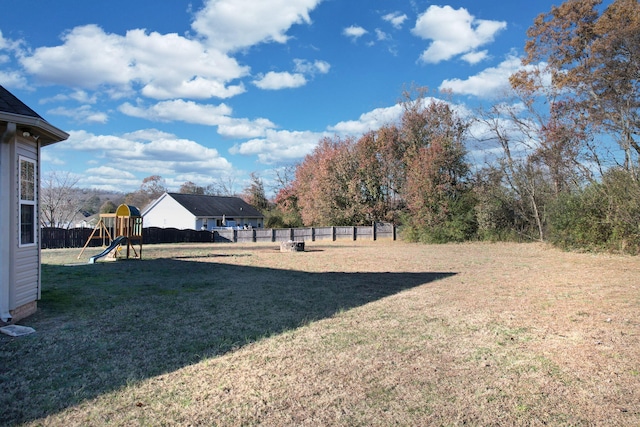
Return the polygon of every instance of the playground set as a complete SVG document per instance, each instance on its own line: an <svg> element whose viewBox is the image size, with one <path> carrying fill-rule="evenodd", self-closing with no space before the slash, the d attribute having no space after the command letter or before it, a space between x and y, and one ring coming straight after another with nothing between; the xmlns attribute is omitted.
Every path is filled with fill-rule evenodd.
<svg viewBox="0 0 640 427"><path fill-rule="evenodd" d="M80 258L89 244L93 240L102 240L103 251L89 259L89 263L92 264L97 260L110 254L112 259L117 259L125 257L121 252L126 246L126 255L126 259L132 258L142 259L143 227L143 219L138 209L134 206L122 204L117 208L115 213L101 214L97 224L78 256Z"/></svg>

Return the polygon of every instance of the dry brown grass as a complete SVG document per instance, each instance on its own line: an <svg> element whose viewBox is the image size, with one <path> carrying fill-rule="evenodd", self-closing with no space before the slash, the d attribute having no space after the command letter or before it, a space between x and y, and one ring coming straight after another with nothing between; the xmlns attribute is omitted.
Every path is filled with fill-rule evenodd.
<svg viewBox="0 0 640 427"><path fill-rule="evenodd" d="M30 425L404 425L640 425L640 259L635 257L566 253L537 244L501 244L417 245L398 242L357 242L324 244L307 242L307 253L280 254L272 245L167 245L145 248L146 260L178 256L181 260L212 264L212 268L249 267L274 272L284 284L290 275L297 280L317 280L311 273L322 273L318 280L337 280L346 287L350 279L357 280L372 296L321 316L314 315L297 327L262 330L270 334L167 372L136 379L59 410L48 410L42 418L30 420ZM375 289L391 285L382 281L422 277L424 282L397 287L397 291L378 295ZM279 285L257 273L254 288ZM39 316L33 326L43 335L51 323ZM66 251L51 252L49 262L65 262ZM312 311L313 301L300 304L299 309ZM132 276L137 261L126 262Z"/></svg>

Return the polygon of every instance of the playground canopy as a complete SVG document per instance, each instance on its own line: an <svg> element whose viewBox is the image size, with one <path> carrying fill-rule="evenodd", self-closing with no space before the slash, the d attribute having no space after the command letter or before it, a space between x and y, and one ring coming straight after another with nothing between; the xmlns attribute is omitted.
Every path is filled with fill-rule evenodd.
<svg viewBox="0 0 640 427"><path fill-rule="evenodd" d="M140 211L139 211L137 207L130 205L123 204L119 205L115 213L116 216L125 217L141 217Z"/></svg>

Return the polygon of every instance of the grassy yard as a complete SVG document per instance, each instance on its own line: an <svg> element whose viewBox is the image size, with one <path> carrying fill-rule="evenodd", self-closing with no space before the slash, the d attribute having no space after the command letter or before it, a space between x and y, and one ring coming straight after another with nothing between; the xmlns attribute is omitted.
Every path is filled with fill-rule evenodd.
<svg viewBox="0 0 640 427"><path fill-rule="evenodd" d="M395 242L308 242L305 253L280 253L277 244L156 245L144 247L144 259L71 266L80 250L43 250L43 287L39 313L19 323L36 329L36 333L22 338L0 337L0 425L100 426L105 425L344 425L349 426L434 425L640 425L640 257L566 253L537 244L502 244L418 245Z"/></svg>

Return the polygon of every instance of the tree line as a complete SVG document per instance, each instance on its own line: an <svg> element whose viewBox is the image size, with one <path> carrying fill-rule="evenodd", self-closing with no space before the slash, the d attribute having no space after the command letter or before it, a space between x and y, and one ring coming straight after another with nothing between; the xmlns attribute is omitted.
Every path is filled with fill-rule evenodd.
<svg viewBox="0 0 640 427"><path fill-rule="evenodd" d="M510 77L511 92L492 105L464 115L451 101L431 98L425 88L414 88L403 93L401 119L357 138L326 138L292 171L291 178L278 192L270 222L288 226L355 225L390 220L402 225L404 239L425 242L463 241L472 239L491 240L549 241L565 248L593 248L637 253L640 249L640 186L639 182L640 86L640 7L637 0L616 0L603 9L599 0L570 0L538 16L529 30L522 70Z"/></svg>

